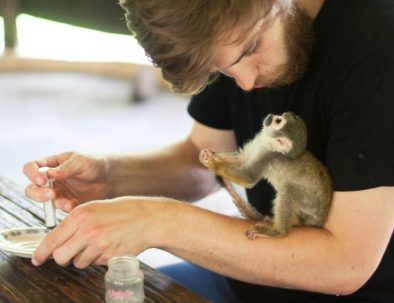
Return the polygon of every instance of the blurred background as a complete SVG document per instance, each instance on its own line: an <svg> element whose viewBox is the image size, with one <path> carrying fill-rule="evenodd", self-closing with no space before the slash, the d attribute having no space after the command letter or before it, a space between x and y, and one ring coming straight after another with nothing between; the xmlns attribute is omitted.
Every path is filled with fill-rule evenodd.
<svg viewBox="0 0 394 303"><path fill-rule="evenodd" d="M22 172L23 165L28 161L39 159L48 155L65 151L74 151L90 153L106 152L117 153L149 150L185 137L191 128L192 121L186 111L188 98L171 92L160 76L160 72L153 67L138 44L126 28L122 10L115 0L74 0L62 1L40 0L0 0L0 176L10 178L23 187L28 183ZM196 203L200 206L225 214L236 214L236 210L227 194L222 190ZM152 248L138 257L152 267L180 261L174 256Z"/></svg>

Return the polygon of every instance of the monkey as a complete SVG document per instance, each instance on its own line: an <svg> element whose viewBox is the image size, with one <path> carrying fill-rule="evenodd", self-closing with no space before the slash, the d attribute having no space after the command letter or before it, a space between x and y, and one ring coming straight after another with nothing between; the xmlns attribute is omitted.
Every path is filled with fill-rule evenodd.
<svg viewBox="0 0 394 303"><path fill-rule="evenodd" d="M259 237L282 237L288 235L292 226L304 226L323 227L327 219L332 199L332 182L328 172L324 165L306 149L307 141L307 128L302 118L291 112L286 112L281 115L268 114L263 120L262 129L256 134L254 138L237 151L225 152L215 152L208 149L201 149L199 156L200 162L216 175L221 177L225 186L230 192L236 205L243 215L250 219L259 221L244 233L251 241ZM276 192L272 208L273 218L261 215L255 208L235 194L231 185L231 181L247 188L251 188L264 178L273 186Z"/></svg>

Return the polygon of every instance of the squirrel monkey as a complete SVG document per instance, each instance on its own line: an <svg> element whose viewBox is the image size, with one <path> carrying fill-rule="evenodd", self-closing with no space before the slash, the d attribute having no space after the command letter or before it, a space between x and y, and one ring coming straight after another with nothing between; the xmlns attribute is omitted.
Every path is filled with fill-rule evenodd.
<svg viewBox="0 0 394 303"><path fill-rule="evenodd" d="M247 202L239 198L234 200L235 204L246 217L260 221L246 232L247 237L252 240L260 236L266 236L279 237L287 235L292 226L309 226L322 227L327 219L332 197L332 186L330 177L325 167L311 153L306 150L307 138L307 129L303 120L298 116L290 112L279 115L268 114L263 122L262 130L250 141L245 144L243 148L235 152L215 152L204 148L200 153L200 160L209 170L222 177L224 184L233 196L229 180L250 189L264 177L276 190L276 196L273 202L273 218L264 217Z"/></svg>

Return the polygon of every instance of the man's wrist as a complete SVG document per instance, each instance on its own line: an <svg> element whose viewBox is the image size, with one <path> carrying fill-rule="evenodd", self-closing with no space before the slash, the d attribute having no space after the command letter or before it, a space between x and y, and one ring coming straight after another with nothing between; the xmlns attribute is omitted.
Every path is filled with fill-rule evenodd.
<svg viewBox="0 0 394 303"><path fill-rule="evenodd" d="M116 154L107 154L103 156L105 168L106 176L106 180L108 189L107 196L109 198L114 198L127 195L127 193L122 191L123 186L125 181L128 177L126 172L129 170L128 163L124 155Z"/></svg>
<svg viewBox="0 0 394 303"><path fill-rule="evenodd" d="M157 207L155 211L156 212L152 217L151 234L150 239L151 239L152 247L162 249L167 249L175 242L178 235L179 226L182 226L182 220L185 216L184 212L184 208L189 206L183 202L167 198L159 198L164 200L156 202Z"/></svg>
<svg viewBox="0 0 394 303"><path fill-rule="evenodd" d="M106 199L112 198L113 197L112 192L112 188L110 180L110 171L111 167L110 162L107 155L101 154L100 153L100 157L103 164L104 178L104 179L106 183L107 190L105 196Z"/></svg>

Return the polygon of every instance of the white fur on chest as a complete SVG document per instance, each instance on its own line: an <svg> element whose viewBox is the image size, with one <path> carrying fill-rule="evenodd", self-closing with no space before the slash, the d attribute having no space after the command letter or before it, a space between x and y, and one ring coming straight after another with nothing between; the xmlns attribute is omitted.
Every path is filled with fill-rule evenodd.
<svg viewBox="0 0 394 303"><path fill-rule="evenodd" d="M244 166L248 167L252 165L266 153L272 149L272 139L267 137L264 133L264 131L258 134L253 140L254 141L249 141L244 147L241 152L243 156ZM255 147L257 146L258 148Z"/></svg>

